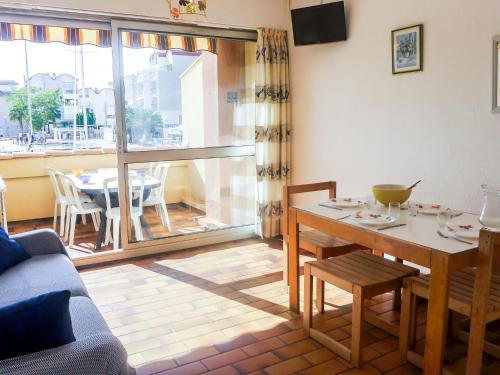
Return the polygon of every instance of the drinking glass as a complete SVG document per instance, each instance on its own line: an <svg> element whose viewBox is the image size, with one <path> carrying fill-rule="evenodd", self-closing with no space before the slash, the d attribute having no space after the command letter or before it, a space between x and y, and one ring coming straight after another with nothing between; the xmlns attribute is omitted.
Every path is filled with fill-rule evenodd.
<svg viewBox="0 0 500 375"><path fill-rule="evenodd" d="M409 216L416 217L418 215L418 211L417 207L414 203L410 202L408 202L408 212Z"/></svg>
<svg viewBox="0 0 500 375"><path fill-rule="evenodd" d="M369 194L367 198L366 206L368 210L375 210L377 206L377 202L376 199L373 194Z"/></svg>
<svg viewBox="0 0 500 375"><path fill-rule="evenodd" d="M437 218L438 224L440 229L446 229L450 222L452 218L453 214L452 210L448 209L447 209L439 211Z"/></svg>
<svg viewBox="0 0 500 375"><path fill-rule="evenodd" d="M392 218L397 221L400 217L401 213L401 204L398 202L390 202L388 208L388 216Z"/></svg>

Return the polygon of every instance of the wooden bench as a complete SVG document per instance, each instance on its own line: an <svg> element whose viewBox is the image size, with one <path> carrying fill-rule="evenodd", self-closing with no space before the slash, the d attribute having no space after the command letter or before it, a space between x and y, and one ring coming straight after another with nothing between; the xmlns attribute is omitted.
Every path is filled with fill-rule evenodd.
<svg viewBox="0 0 500 375"><path fill-rule="evenodd" d="M348 254L321 261L306 262L305 267L304 329L307 336L311 337L338 354L353 365L359 367L362 362L362 351L364 316L364 300L378 295L401 288L405 277L418 275L419 271L413 268L372 254L364 251L356 251ZM312 328L312 285L313 277L333 285L353 294L352 317L352 330L351 349L316 329Z"/></svg>

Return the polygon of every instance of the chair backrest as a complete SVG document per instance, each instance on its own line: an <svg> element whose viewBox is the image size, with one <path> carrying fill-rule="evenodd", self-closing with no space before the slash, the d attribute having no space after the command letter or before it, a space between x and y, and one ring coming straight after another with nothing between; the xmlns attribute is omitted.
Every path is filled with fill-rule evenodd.
<svg viewBox="0 0 500 375"><path fill-rule="evenodd" d="M336 181L326 181L328 182L313 183L309 184L295 185L288 185L283 187L283 226L282 230L283 236L284 241L287 242L289 233L289 221L288 210L290 206L291 196L297 194L313 192L329 190L329 198L331 199L336 197L337 185Z"/></svg>
<svg viewBox="0 0 500 375"><path fill-rule="evenodd" d="M109 188L109 184L114 184L116 187L118 184L118 178L116 177L109 177L111 178L104 179L103 182L103 187L106 204L106 211L110 213L111 213L111 207L112 209L111 202Z"/></svg>
<svg viewBox="0 0 500 375"><path fill-rule="evenodd" d="M138 207L140 212L142 213L143 209L144 192L145 182L145 177L136 175L129 175L129 179L128 183L129 187L129 199L130 207L132 208L134 199L138 199L138 205L134 207Z"/></svg>
<svg viewBox="0 0 500 375"><path fill-rule="evenodd" d="M161 197L165 197L166 183L166 178L170 167L170 163L165 162L161 162L163 163L160 163L155 167L153 175L156 179L160 181L160 187L156 189L155 190L155 194Z"/></svg>
<svg viewBox="0 0 500 375"><path fill-rule="evenodd" d="M58 181L57 170L51 167L46 167L48 174L50 178L53 189L56 196L56 199L61 200L65 197L64 196L62 192Z"/></svg>
<svg viewBox="0 0 500 375"><path fill-rule="evenodd" d="M69 204L75 206L79 210L83 210L83 208L80 200L80 196L77 188L73 180L69 177L60 172L56 172L56 175L60 180L62 184L65 196Z"/></svg>
<svg viewBox="0 0 500 375"><path fill-rule="evenodd" d="M143 209L144 192L145 182L145 178L142 176L129 175L128 188L129 186L129 193L128 195L129 199L130 211L132 211L133 201L138 198L138 205L135 207L138 207L141 213ZM118 186L118 177L112 177L107 179L103 180L103 185L106 204L106 210L110 212L112 207L111 202L109 185L113 183L115 187Z"/></svg>

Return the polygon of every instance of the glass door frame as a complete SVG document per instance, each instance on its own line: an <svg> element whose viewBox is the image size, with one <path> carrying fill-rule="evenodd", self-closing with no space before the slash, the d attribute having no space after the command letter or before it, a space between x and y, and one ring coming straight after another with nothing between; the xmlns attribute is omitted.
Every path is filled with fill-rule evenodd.
<svg viewBox="0 0 500 375"><path fill-rule="evenodd" d="M235 228L223 229L195 234L184 235L134 242L130 241L130 220L129 205L122 202L128 202L128 164L139 163L220 158L255 156L255 144L238 146L227 146L165 150L137 151L128 151L126 141L126 125L124 120L125 106L124 96L125 92L121 31L132 31L153 32L222 38L245 41L256 41L257 31L222 29L188 25L117 20L111 20L113 65L113 76L115 99L117 158L120 211L121 217L126 219L120 220L121 246L122 250L134 250L148 248L160 247L164 250L168 250L169 245L178 249L178 243L183 241L192 240L202 246L204 241L214 237L221 237L220 242L224 241L224 236L229 240L237 236L255 236L255 224Z"/></svg>

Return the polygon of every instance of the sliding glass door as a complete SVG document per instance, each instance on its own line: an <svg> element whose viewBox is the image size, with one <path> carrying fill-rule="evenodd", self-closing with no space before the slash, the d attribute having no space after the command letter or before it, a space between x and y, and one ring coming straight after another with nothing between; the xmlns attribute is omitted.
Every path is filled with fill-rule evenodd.
<svg viewBox="0 0 500 375"><path fill-rule="evenodd" d="M120 221L122 247L126 249L164 245L190 241L201 244L207 239L216 237L220 240L254 233L256 180L255 171L255 63L256 33L182 26L112 21L113 64L116 105L118 169L120 192L120 215L128 219Z"/></svg>

